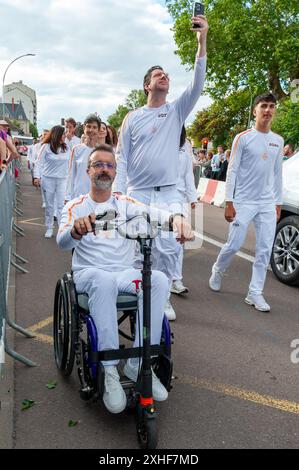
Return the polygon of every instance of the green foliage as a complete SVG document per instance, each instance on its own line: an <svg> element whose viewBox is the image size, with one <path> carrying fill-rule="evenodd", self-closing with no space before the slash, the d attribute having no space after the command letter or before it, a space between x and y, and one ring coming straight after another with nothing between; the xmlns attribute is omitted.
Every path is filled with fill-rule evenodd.
<svg viewBox="0 0 299 470"><path fill-rule="evenodd" d="M143 90L139 89L140 90L134 89L129 94L126 100L126 107L130 110L132 110L140 107L146 104L147 102L147 97L144 92Z"/></svg>
<svg viewBox="0 0 299 470"><path fill-rule="evenodd" d="M143 91L144 90L139 90L133 89L129 94L125 101L125 105L119 105L117 109L113 114L108 117L108 121L110 125L111 125L117 129L119 129L124 119L128 112L132 110L140 107L146 104L147 98Z"/></svg>
<svg viewBox="0 0 299 470"><path fill-rule="evenodd" d="M17 120L10 120L11 124L16 127L19 131L19 134L22 135L23 133L22 128L20 124Z"/></svg>
<svg viewBox="0 0 299 470"><path fill-rule="evenodd" d="M38 130L36 126L32 123L30 122L29 126L29 130L33 138L38 138Z"/></svg>
<svg viewBox="0 0 299 470"><path fill-rule="evenodd" d="M24 399L22 402L22 406L21 411L24 411L30 408L35 405L35 401L33 400Z"/></svg>
<svg viewBox="0 0 299 470"><path fill-rule="evenodd" d="M291 80L299 77L299 5L298 0L205 0L206 13L209 22L208 45L208 62L206 90L215 99L219 99L242 87L251 85L252 89L258 88L264 90L271 89L279 99L283 98L288 94ZM197 46L196 35L190 31L190 23L193 1L189 0L165 0L174 21L174 37L177 47L176 53L180 56L182 63L191 68L193 64Z"/></svg>
<svg viewBox="0 0 299 470"><path fill-rule="evenodd" d="M50 382L46 384L46 387L51 390L51 389L55 389L56 387L58 382L56 381L50 381Z"/></svg>
<svg viewBox="0 0 299 470"><path fill-rule="evenodd" d="M295 103L288 99L278 106L277 112L272 126L272 130L277 133L281 135L284 139L286 143L292 143L296 149L299 145L299 102Z"/></svg>
<svg viewBox="0 0 299 470"><path fill-rule="evenodd" d="M226 98L217 100L208 108L198 112L193 123L187 130L188 136L194 140L195 146L201 147L201 142L204 137L208 137L210 142L212 140L215 147L220 144L230 147L234 138L237 133L244 131L247 127L249 119L249 113L251 98L250 89L245 89L240 91L234 92Z"/></svg>
<svg viewBox="0 0 299 470"><path fill-rule="evenodd" d="M108 118L108 123L118 130L120 127L123 121L123 120L129 111L129 110L126 106L122 105L119 105L115 112L111 115Z"/></svg>

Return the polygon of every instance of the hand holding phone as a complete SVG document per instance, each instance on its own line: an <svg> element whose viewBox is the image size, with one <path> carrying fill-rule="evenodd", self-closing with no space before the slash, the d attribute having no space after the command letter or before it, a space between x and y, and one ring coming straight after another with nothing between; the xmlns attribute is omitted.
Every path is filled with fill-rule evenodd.
<svg viewBox="0 0 299 470"><path fill-rule="evenodd" d="M204 6L202 3L198 2L194 2L193 13L193 17L199 16L200 15L204 15ZM192 23L192 29L200 29L200 25Z"/></svg>

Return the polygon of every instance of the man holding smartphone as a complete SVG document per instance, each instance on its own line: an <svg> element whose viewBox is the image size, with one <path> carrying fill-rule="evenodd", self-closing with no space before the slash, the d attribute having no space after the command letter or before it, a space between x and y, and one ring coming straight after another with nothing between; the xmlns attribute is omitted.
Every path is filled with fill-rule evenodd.
<svg viewBox="0 0 299 470"><path fill-rule="evenodd" d="M166 207L174 212L183 212L179 209L180 200L176 186L179 174L179 147L181 130L185 120L194 107L203 89L205 79L206 63L206 41L208 29L208 23L205 16L201 15L192 18L192 31L197 31L198 47L195 62L193 81L178 99L170 103L165 101L169 90L170 80L168 75L161 66L153 66L147 72L144 78L144 91L148 98L146 105L129 113L125 118L121 127L119 143L116 154L117 158L117 172L114 187L114 192L122 194L127 192L128 195L148 205L152 204L162 208ZM153 253L153 262L154 268L162 271L168 276L170 287L176 261L179 251L174 237L156 239L156 249ZM165 311L169 320L175 320L176 316L169 302Z"/></svg>

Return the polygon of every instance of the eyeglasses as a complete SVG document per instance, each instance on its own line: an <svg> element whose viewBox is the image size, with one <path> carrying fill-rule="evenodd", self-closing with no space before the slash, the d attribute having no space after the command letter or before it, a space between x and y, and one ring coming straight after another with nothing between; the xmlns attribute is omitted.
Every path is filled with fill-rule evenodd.
<svg viewBox="0 0 299 470"><path fill-rule="evenodd" d="M90 164L90 167L98 169L102 169L107 168L110 170L114 170L116 167L116 165L112 163L99 161L97 161L95 162Z"/></svg>
<svg viewBox="0 0 299 470"><path fill-rule="evenodd" d="M169 79L169 74L165 72L162 71L152 74L152 78L162 78L163 74L168 81Z"/></svg>

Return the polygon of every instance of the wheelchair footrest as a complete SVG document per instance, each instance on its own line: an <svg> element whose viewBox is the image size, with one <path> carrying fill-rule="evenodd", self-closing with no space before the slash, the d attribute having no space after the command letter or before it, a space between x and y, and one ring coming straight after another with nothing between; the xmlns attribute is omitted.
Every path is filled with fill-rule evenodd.
<svg viewBox="0 0 299 470"><path fill-rule="evenodd" d="M137 347L135 348L127 348L115 350L100 351L96 352L91 352L90 355L92 363L96 363L102 361L107 361L121 359L126 359L133 358L142 357L143 351L143 347ZM170 351L168 347L164 345L152 345L151 348L151 356L163 355L170 356Z"/></svg>

